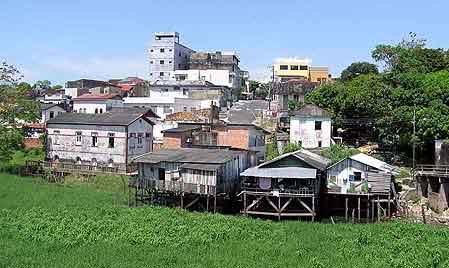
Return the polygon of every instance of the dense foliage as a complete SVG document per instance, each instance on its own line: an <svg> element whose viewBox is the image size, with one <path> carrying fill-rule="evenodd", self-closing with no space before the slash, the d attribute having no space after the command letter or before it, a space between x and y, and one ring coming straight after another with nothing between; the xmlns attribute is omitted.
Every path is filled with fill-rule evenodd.
<svg viewBox="0 0 449 268"><path fill-rule="evenodd" d="M356 154L360 152L356 149L352 148L342 144L334 144L329 147L322 150L321 155L329 159L334 163L338 162L346 158Z"/></svg>
<svg viewBox="0 0 449 268"><path fill-rule="evenodd" d="M86 184L64 185L48 184L30 179L1 175L0 195L0 266L5 267L259 267L263 266L272 267L447 267L449 263L449 230L430 226L397 223L364 225L339 224L335 225L289 221L278 223L241 217L186 212L182 210L151 207L128 208L117 202L117 194ZM113 178L109 179L103 186L108 186ZM123 192L119 186L116 191Z"/></svg>
<svg viewBox="0 0 449 268"><path fill-rule="evenodd" d="M38 116L38 103L27 97L29 88L23 84L18 84L21 78L19 71L14 67L4 62L0 64L0 161L9 160L14 151L20 148L23 138L23 132L21 125L25 122L33 122L37 120Z"/></svg>
<svg viewBox="0 0 449 268"><path fill-rule="evenodd" d="M376 74L379 72L377 66L373 64L366 62L355 62L342 71L340 78L341 80L346 81L350 80L358 76L365 74Z"/></svg>
<svg viewBox="0 0 449 268"><path fill-rule="evenodd" d="M305 98L309 101L333 112L337 126L341 124L341 120L359 118L366 119L371 122L376 135L372 140L389 144L398 144L404 149L410 148L413 142L420 144L429 143L436 139L449 138L449 50L425 48L425 40L418 39L412 34L409 39L405 40L394 46L390 45L378 45L373 52L373 58L385 66L385 71L379 74L373 73L358 76L347 81L340 81L333 84L327 84L320 87ZM416 120L416 136L413 136L413 128L414 112Z"/></svg>

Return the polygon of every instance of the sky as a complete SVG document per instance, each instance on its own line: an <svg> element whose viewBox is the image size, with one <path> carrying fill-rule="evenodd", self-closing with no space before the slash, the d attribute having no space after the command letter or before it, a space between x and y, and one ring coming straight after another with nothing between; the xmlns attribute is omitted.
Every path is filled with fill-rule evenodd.
<svg viewBox="0 0 449 268"><path fill-rule="evenodd" d="M328 66L333 76L338 76L343 69L355 61L371 61L371 50L378 44L396 44L410 32L415 32L420 37L427 39L429 46L449 48L449 19L447 13L449 9L449 1L442 0L424 1L383 0L371 1L349 0L293 1L271 1L259 0L255 1L175 0L130 0L126 1L104 0L73 0L69 1L55 0L0 0L0 59L17 66L24 76L24 80L30 82L47 79L54 84L62 84L66 81L82 78L101 79L121 78L135 75L148 79L148 48L154 32L163 31L176 31L180 33L181 43L197 51L234 51L239 54L242 68L250 71L251 78L260 80L269 77L269 67L275 58L284 57L310 58L314 66Z"/></svg>

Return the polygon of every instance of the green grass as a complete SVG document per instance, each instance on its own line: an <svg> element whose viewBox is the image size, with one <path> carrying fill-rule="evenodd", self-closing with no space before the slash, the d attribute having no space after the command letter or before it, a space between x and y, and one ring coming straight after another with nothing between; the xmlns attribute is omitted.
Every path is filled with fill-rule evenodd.
<svg viewBox="0 0 449 268"><path fill-rule="evenodd" d="M6 162L1 162L0 165L0 171L3 172L14 173L18 173L18 170L26 164L24 163L28 160L32 160L36 161L40 160L44 160L45 156L45 152L41 149L22 149L24 150L19 150L15 151L10 160Z"/></svg>
<svg viewBox="0 0 449 268"><path fill-rule="evenodd" d="M74 180L64 184L47 184L40 180L0 174L0 267L449 267L449 230L430 226L405 224L397 222L385 224L359 225L341 224L333 225L293 221L275 222L214 214L189 213L183 210L151 207L129 208L125 206L125 197L120 178L103 178L80 184Z"/></svg>

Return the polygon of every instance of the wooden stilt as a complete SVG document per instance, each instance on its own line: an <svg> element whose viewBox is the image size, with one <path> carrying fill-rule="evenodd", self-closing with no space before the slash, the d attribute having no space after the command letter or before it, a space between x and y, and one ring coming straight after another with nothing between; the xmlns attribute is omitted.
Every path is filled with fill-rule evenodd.
<svg viewBox="0 0 449 268"><path fill-rule="evenodd" d="M369 216L370 206L370 200L368 195L367 200L367 204L366 215L366 219L367 223L369 222L369 218L370 214Z"/></svg>
<svg viewBox="0 0 449 268"><path fill-rule="evenodd" d="M390 193L388 193L388 202L387 217L390 218L391 218L391 206L390 201L391 203Z"/></svg>
<svg viewBox="0 0 449 268"><path fill-rule="evenodd" d="M346 196L345 201L345 220L348 221L348 199Z"/></svg>
<svg viewBox="0 0 449 268"><path fill-rule="evenodd" d="M281 218L281 198L282 197L278 196L278 219L280 222Z"/></svg>
<svg viewBox="0 0 449 268"><path fill-rule="evenodd" d="M351 221L353 225L355 222L355 209L356 208L352 209L351 217L352 221Z"/></svg>
<svg viewBox="0 0 449 268"><path fill-rule="evenodd" d="M244 203L244 215L247 216L247 208L246 203L247 205L247 199L246 192L244 192L244 197L243 195L244 201L243 199Z"/></svg>
<svg viewBox="0 0 449 268"><path fill-rule="evenodd" d="M185 192L181 193L181 197L180 204L181 210L184 206L184 193Z"/></svg>
<svg viewBox="0 0 449 268"><path fill-rule="evenodd" d="M315 198L316 197L312 196L312 222L314 222L315 218Z"/></svg>
<svg viewBox="0 0 449 268"><path fill-rule="evenodd" d="M372 220L373 223L375 219L375 200L373 199L371 203L372 203L372 208L371 206L372 212L372 216L371 214Z"/></svg>
<svg viewBox="0 0 449 268"><path fill-rule="evenodd" d="M379 194L377 197L377 220L379 223L380 219L380 204L379 199L380 201L379 196Z"/></svg>
<svg viewBox="0 0 449 268"><path fill-rule="evenodd" d="M213 212L216 213L217 198L216 194L214 194L214 208Z"/></svg>
<svg viewBox="0 0 449 268"><path fill-rule="evenodd" d="M360 224L361 216L361 199L359 195L358 200L358 221Z"/></svg>
<svg viewBox="0 0 449 268"><path fill-rule="evenodd" d="M207 194L206 197L207 198L206 203L206 210L208 213L209 209L209 194Z"/></svg>

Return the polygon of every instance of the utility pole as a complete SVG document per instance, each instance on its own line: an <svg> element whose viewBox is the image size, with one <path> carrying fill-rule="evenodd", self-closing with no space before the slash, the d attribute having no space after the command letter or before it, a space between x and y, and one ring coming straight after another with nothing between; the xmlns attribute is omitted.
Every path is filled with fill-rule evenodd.
<svg viewBox="0 0 449 268"><path fill-rule="evenodd" d="M268 95L268 109L271 110L271 105L272 95L274 88L275 82L275 78L274 65L271 66L272 74L272 79L271 88L269 88Z"/></svg>
<svg viewBox="0 0 449 268"><path fill-rule="evenodd" d="M416 145L415 147L416 135L416 110L414 107L413 114L413 148L412 155L413 161L412 166L414 170L415 168L415 149Z"/></svg>

